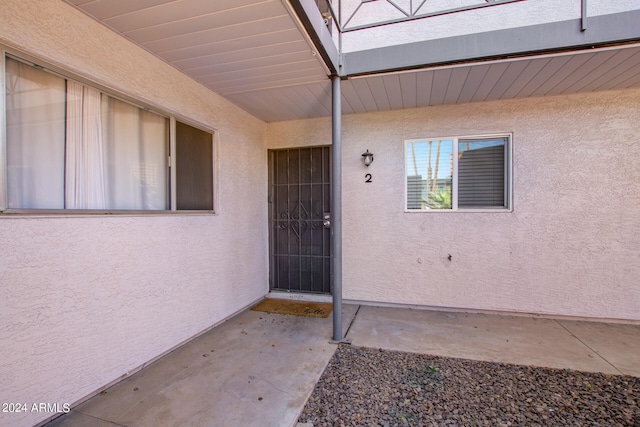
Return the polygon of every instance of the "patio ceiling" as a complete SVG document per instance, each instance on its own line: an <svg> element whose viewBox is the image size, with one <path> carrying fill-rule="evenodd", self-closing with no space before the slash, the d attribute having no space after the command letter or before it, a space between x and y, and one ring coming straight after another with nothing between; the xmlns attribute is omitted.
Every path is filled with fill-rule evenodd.
<svg viewBox="0 0 640 427"><path fill-rule="evenodd" d="M312 41L314 35L306 30L287 0L66 0L66 1L257 117L267 122L328 116L331 112L330 72ZM450 61L444 65L421 68L414 65L402 65L412 70L386 72L376 65L377 74L369 75L361 70L342 84L344 114L534 96L542 96L634 87L640 87L640 44L627 43L598 49L559 52L525 56L478 60L474 62ZM378 59L365 52L364 60Z"/></svg>

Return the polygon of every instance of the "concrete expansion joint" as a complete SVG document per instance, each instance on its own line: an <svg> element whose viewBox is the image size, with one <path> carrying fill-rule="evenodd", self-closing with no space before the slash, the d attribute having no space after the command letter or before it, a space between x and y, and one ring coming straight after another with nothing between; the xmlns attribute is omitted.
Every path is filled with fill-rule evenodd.
<svg viewBox="0 0 640 427"><path fill-rule="evenodd" d="M622 371L599 352L595 349L590 346L583 340L577 336L563 324L559 320L554 320L554 322L568 333L572 337L579 342L585 347L598 357L611 366L614 370L618 372L619 375L623 375L626 374ZM590 354L589 357L593 357Z"/></svg>

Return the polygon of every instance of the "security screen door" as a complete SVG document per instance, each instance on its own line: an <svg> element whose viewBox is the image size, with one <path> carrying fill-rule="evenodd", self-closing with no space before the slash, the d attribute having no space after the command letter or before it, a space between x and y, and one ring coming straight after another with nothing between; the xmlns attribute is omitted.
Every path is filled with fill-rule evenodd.
<svg viewBox="0 0 640 427"><path fill-rule="evenodd" d="M274 290L309 293L330 293L330 229L324 225L324 215L330 213L330 147L313 147L269 151L269 175L270 271L270 288Z"/></svg>

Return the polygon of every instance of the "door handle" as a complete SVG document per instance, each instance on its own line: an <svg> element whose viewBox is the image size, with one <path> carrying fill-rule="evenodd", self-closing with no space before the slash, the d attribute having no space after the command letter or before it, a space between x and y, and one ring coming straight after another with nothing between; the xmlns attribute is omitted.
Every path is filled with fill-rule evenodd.
<svg viewBox="0 0 640 427"><path fill-rule="evenodd" d="M330 228L331 224L331 217L330 213L324 213L323 216L323 227L326 228Z"/></svg>

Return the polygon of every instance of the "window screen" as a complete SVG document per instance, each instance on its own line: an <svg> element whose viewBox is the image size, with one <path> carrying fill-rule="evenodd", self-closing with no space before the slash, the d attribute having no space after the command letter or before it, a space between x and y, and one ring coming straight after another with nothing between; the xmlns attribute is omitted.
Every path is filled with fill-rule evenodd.
<svg viewBox="0 0 640 427"><path fill-rule="evenodd" d="M176 198L178 210L213 210L213 147L212 134L180 122L176 122Z"/></svg>

